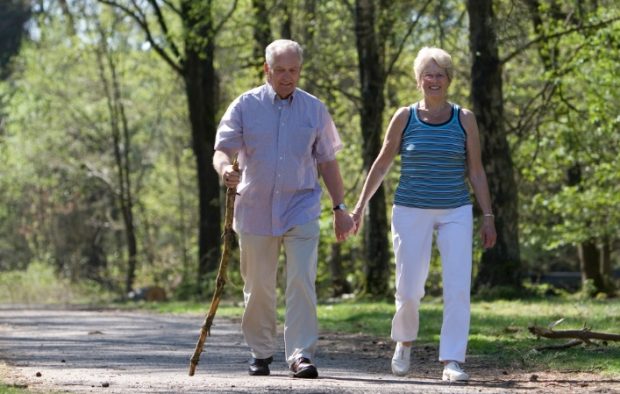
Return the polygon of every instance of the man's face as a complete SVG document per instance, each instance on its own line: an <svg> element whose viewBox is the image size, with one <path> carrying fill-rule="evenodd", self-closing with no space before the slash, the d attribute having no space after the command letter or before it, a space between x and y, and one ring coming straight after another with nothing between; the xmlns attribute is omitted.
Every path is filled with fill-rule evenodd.
<svg viewBox="0 0 620 394"><path fill-rule="evenodd" d="M289 50L276 54L273 58L273 67L270 67L266 62L264 68L268 81L276 92L280 98L288 98L295 90L300 77L301 63L299 58L295 51Z"/></svg>

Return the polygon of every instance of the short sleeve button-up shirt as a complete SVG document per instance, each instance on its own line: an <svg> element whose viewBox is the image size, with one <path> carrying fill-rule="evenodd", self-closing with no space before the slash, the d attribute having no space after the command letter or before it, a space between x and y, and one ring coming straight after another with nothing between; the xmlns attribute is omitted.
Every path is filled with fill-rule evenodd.
<svg viewBox="0 0 620 394"><path fill-rule="evenodd" d="M298 88L288 99L280 100L269 83L243 94L231 103L220 122L216 136L215 148L232 156L237 154L242 175L235 204L234 230L255 235L280 236L294 226L307 223L319 216L321 189L318 179L317 164L334 160L336 152L343 147L335 125L324 104L315 97Z"/></svg>

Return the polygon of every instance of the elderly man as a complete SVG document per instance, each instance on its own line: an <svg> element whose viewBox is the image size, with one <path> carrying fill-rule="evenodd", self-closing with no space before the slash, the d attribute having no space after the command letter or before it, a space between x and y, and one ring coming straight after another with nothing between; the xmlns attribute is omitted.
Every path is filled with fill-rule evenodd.
<svg viewBox="0 0 620 394"><path fill-rule="evenodd" d="M217 133L213 161L214 167L227 187L238 187L233 229L239 234L241 272L244 282L245 309L242 321L242 330L252 356L249 367L249 375L270 375L269 366L276 348L276 283L278 259L282 244L286 255L286 308L284 334L286 360L294 377L303 378L317 378L318 372L313 360L318 336L315 283L316 278L321 188L317 179L320 174L332 200L334 230L338 241L344 240L352 230L354 224L344 205L343 184L335 154L342 146L337 130L324 104L315 97L297 87L302 66L302 50L298 43L288 40L276 40L266 47L264 70L267 81L264 85L246 92L233 101L222 118ZM240 172L236 172L231 164L234 155L238 155Z"/></svg>

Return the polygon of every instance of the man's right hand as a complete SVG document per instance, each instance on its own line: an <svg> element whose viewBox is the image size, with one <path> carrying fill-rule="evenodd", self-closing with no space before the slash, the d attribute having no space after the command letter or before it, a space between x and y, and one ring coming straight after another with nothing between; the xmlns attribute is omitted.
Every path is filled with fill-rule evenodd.
<svg viewBox="0 0 620 394"><path fill-rule="evenodd" d="M224 166L222 170L222 176L221 174L223 184L228 188L236 188L240 181L240 172L234 170L233 165L228 164Z"/></svg>
<svg viewBox="0 0 620 394"><path fill-rule="evenodd" d="M349 235L353 232L355 224L354 223L348 212L341 210L335 210L334 213L334 228L337 242L341 242L346 240Z"/></svg>

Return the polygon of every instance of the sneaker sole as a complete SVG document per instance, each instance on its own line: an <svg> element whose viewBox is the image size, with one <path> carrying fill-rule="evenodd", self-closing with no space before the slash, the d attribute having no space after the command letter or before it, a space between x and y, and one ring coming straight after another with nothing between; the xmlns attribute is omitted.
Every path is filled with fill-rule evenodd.
<svg viewBox="0 0 620 394"><path fill-rule="evenodd" d="M398 369L395 369L394 364L392 361L391 368L392 374L396 376L404 376L408 374L410 369L410 365L408 365L406 369L402 370Z"/></svg>
<svg viewBox="0 0 620 394"><path fill-rule="evenodd" d="M248 371L248 374L251 376L266 376L270 375L270 371Z"/></svg>
<svg viewBox="0 0 620 394"><path fill-rule="evenodd" d="M313 379L318 377L318 372L316 369L312 368L307 368L292 374L294 378L310 379Z"/></svg>
<svg viewBox="0 0 620 394"><path fill-rule="evenodd" d="M469 379L469 377L465 378L459 378L461 379L455 378L451 378L448 376L442 376L442 380L444 381L453 382L467 382Z"/></svg>

